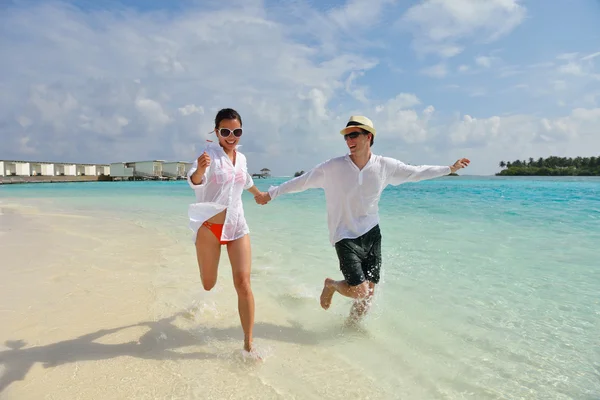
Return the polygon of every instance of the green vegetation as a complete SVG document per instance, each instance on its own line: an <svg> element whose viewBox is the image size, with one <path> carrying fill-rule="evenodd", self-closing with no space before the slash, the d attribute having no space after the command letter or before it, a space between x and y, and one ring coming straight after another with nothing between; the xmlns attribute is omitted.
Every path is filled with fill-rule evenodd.
<svg viewBox="0 0 600 400"><path fill-rule="evenodd" d="M600 157L581 157L571 158L551 156L545 159L540 157L537 161L530 157L528 161L517 160L510 162L500 161L499 166L504 169L495 175L501 176L600 176Z"/></svg>
<svg viewBox="0 0 600 400"><path fill-rule="evenodd" d="M295 172L294 177L297 177L302 175L306 172L303 170Z"/></svg>

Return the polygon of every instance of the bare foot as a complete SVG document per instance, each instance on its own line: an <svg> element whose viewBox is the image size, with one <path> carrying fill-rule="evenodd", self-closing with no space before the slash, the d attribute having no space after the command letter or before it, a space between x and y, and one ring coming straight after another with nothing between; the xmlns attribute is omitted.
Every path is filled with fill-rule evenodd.
<svg viewBox="0 0 600 400"><path fill-rule="evenodd" d="M245 339L244 344L244 350L242 351L242 355L244 359L245 360L249 359L251 360L260 361L264 361L262 355L253 347L251 342Z"/></svg>
<svg viewBox="0 0 600 400"><path fill-rule="evenodd" d="M320 298L320 303L323 309L327 310L330 306L331 304L332 298L335 292L335 290L333 286L334 280L327 278L324 283L324 285Z"/></svg>

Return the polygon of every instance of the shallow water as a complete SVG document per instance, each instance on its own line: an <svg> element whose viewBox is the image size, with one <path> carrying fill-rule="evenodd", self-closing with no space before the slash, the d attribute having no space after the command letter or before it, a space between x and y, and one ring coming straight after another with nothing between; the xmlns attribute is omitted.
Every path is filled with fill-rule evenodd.
<svg viewBox="0 0 600 400"><path fill-rule="evenodd" d="M158 320L177 315L178 327L193 334L200 344L223 357L222 369L207 373L201 361L186 361L184 373L176 361L165 365L181 375L169 383L184 390L176 398L228 397L228 381L209 385L196 379L235 378L248 398L321 398L536 399L600 399L600 269L596 249L600 241L600 180L596 178L528 178L448 177L385 189L380 205L383 242L383 274L371 313L359 329L343 326L351 304L348 299L335 296L330 311L321 310L317 301L325 277L341 278L335 253L328 240L323 191L315 190L284 196L261 208L247 192L244 201L253 244L253 285L256 301L256 344L267 360L259 366L240 360L241 333L227 256L223 252L218 286L208 294L201 289L186 213L194 195L185 182L141 182L17 185L0 187L0 200L42 203L60 210L131 221L146 229L163 232L169 239L155 243L161 250L161 264L154 277L155 300L151 306ZM256 180L262 190L285 179Z"/></svg>

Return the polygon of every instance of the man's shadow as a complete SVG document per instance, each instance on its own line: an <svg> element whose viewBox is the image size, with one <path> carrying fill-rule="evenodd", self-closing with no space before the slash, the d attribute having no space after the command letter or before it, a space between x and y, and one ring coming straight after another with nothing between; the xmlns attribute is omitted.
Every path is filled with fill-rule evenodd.
<svg viewBox="0 0 600 400"><path fill-rule="evenodd" d="M42 346L24 348L27 343L21 340L6 341L5 345L11 349L0 352L0 364L4 365L5 370L0 379L0 394L13 382L24 379L34 363L42 363L45 369L72 362L102 360L123 356L129 356L145 359L162 360L195 359L199 360L216 358L216 355L202 352L182 353L173 350L201 344L200 340L190 332L179 328L172 323L179 316L190 317L184 312L156 321L150 321L109 329L104 329L72 339ZM330 336L325 332L317 333L306 330L296 323L288 327L265 323L256 323L253 336L267 339L306 344L315 344L320 340ZM95 340L122 330L134 327L149 327L148 331L137 340L118 344L104 344L95 342ZM200 331L206 336L222 340L243 336L240 325L227 328L210 328Z"/></svg>

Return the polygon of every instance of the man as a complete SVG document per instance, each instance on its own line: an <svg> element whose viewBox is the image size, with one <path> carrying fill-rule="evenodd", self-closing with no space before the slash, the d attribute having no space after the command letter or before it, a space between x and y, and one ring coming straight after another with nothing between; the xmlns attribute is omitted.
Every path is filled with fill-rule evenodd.
<svg viewBox="0 0 600 400"><path fill-rule="evenodd" d="M322 188L325 192L328 216L328 225L331 244L335 247L344 279L338 281L326 278L320 299L321 307L328 310L335 292L355 300L350 314L351 320L357 320L367 312L374 292L375 285L379 282L381 263L381 237L379 226L378 204L382 192L388 184L396 185L444 176L466 167L471 162L463 157L451 166L409 166L396 159L376 155L371 152L376 132L371 120L363 116L352 116L344 129L339 132L344 136L350 154L325 161L306 173L280 185L270 187L268 192L256 196L257 203L265 204L283 194L300 192L312 188Z"/></svg>

